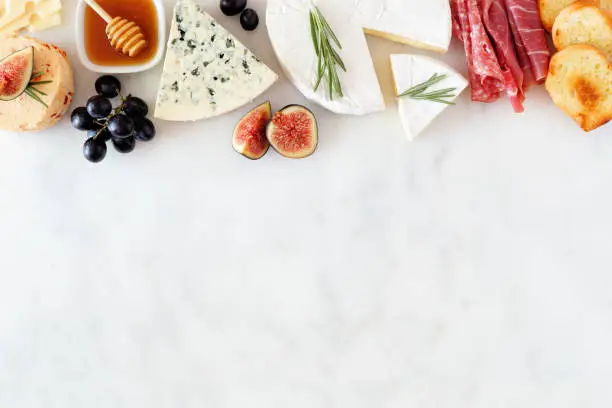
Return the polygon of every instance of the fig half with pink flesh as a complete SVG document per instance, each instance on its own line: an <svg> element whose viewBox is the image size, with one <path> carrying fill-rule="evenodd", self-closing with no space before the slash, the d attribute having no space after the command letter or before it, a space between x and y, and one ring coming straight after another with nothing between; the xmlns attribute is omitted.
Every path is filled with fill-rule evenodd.
<svg viewBox="0 0 612 408"><path fill-rule="evenodd" d="M314 153L318 144L318 127L315 116L310 110L303 106L297 105L289 105L275 114L268 125L266 133L271 146L282 155L288 158L298 159L307 157Z"/></svg>
<svg viewBox="0 0 612 408"><path fill-rule="evenodd" d="M27 47L27 48L17 51L0 60L0 101L10 101L15 99L25 92L32 77L34 61L34 47Z"/></svg>
<svg viewBox="0 0 612 408"><path fill-rule="evenodd" d="M257 160L263 157L268 150L270 145L266 137L266 128L271 118L271 107L270 102L265 102L247 113L240 121L235 128L233 136L233 147L235 151L252 160Z"/></svg>

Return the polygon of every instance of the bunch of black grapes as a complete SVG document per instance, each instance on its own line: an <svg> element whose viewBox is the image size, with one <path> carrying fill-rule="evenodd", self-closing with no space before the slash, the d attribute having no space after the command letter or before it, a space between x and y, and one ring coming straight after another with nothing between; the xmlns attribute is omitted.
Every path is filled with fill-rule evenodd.
<svg viewBox="0 0 612 408"><path fill-rule="evenodd" d="M107 143L110 141L119 153L128 153L134 150L137 141L146 142L154 139L156 131L154 124L146 117L149 110L147 105L142 99L129 95L123 99L121 95L121 83L115 76L105 75L98 78L95 83L96 95L89 98L85 107L76 107L71 114L71 123L74 128L83 131L87 131L88 138L83 147L83 153L86 159L95 163L102 161L105 157L107 152ZM121 98L121 104L114 109L110 100L117 97Z"/></svg>

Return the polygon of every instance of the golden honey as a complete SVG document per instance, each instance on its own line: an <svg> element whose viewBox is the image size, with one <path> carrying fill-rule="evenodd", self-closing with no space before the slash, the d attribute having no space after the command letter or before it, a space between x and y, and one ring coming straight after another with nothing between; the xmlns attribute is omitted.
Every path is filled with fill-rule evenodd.
<svg viewBox="0 0 612 408"><path fill-rule="evenodd" d="M92 63L103 66L118 65L139 65L153 59L157 51L158 35L157 12L153 0L97 0L101 7L113 17L120 16L139 25L149 44L147 48L135 57L130 57L122 54L112 47L106 33L106 22L87 5L85 12L85 50Z"/></svg>

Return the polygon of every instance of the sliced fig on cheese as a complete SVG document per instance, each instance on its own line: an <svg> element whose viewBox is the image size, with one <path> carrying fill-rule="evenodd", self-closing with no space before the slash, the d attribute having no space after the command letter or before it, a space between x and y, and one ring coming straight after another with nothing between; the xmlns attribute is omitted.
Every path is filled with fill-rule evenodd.
<svg viewBox="0 0 612 408"><path fill-rule="evenodd" d="M33 70L34 60L34 47L28 47L17 51L0 60L0 101L9 101L15 99L25 92L31 79Z"/></svg>
<svg viewBox="0 0 612 408"><path fill-rule="evenodd" d="M232 141L235 151L252 160L257 160L263 157L269 149L269 143L266 137L266 128L271 118L271 107L270 102L265 102L249 112L243 117L235 128Z"/></svg>
<svg viewBox="0 0 612 408"><path fill-rule="evenodd" d="M290 158L298 159L307 157L314 153L318 144L318 126L314 115L308 108L298 105L289 105L275 114L268 125L266 132L268 140L273 148L285 157Z"/></svg>

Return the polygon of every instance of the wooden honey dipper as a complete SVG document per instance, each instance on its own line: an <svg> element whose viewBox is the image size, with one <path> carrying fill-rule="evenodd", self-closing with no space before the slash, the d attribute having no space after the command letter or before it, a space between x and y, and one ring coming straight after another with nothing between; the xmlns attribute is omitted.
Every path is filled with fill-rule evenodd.
<svg viewBox="0 0 612 408"><path fill-rule="evenodd" d="M135 57L147 47L148 43L141 29L137 24L119 16L113 18L94 0L84 0L107 24L106 29L106 33L112 47L123 54L131 57Z"/></svg>

